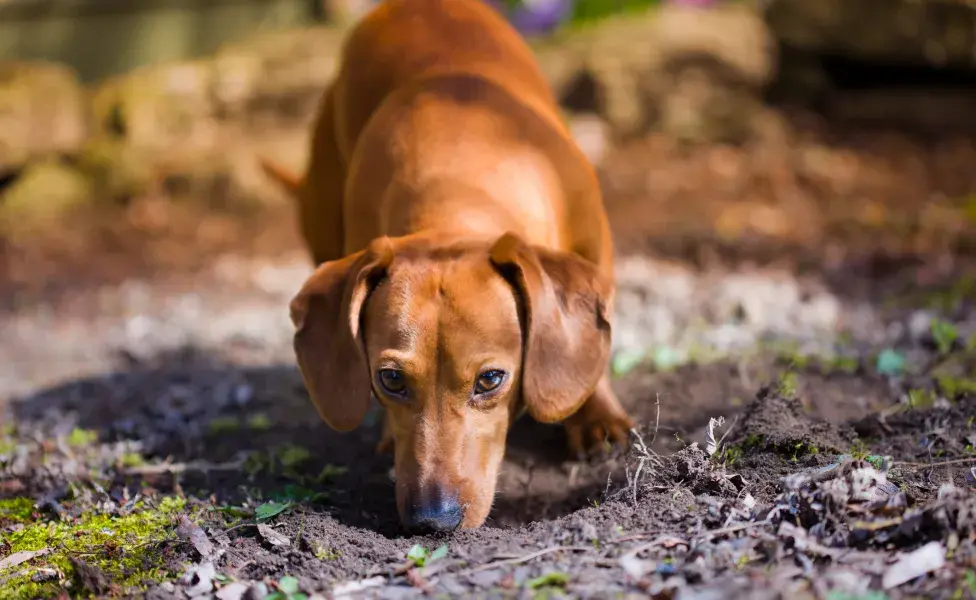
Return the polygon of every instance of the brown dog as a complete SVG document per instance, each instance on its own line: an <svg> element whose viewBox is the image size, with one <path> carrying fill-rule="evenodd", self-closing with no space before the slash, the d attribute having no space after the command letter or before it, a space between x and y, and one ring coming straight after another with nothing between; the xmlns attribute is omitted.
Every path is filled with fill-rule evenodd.
<svg viewBox="0 0 976 600"><path fill-rule="evenodd" d="M499 14L479 0L387 0L367 15L348 37L339 74L325 96L312 141L310 165L303 181L265 161L266 172L293 191L299 200L301 230L318 267L291 304L297 358L307 388L321 417L335 430L348 431L360 425L373 395L385 409L383 449L394 449L397 505L402 522L409 527L443 530L479 527L490 512L509 425L524 410L541 423L564 422L572 449L579 453L610 440L624 443L631 423L606 381L613 286L612 240L595 174L559 117L557 105L527 45Z"/></svg>

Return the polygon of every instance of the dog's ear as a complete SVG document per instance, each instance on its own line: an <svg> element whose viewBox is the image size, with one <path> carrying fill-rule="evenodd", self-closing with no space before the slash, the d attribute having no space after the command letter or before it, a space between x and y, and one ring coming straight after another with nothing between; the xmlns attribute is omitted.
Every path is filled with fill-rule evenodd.
<svg viewBox="0 0 976 600"><path fill-rule="evenodd" d="M496 241L490 250L491 262L514 285L522 300L524 308L524 343L521 381L523 402L535 420L547 423L561 421L575 412L592 392L603 374L609 358L611 334L610 322L614 290L613 283L601 274L596 265L572 254L529 245L515 234L507 233Z"/></svg>
<svg viewBox="0 0 976 600"><path fill-rule="evenodd" d="M298 364L306 387L319 414L333 429L344 432L356 428L361 422L369 408L371 386L365 350L360 330L360 317L363 306L369 294L381 280L395 255L390 238L382 237L376 239L364 250L344 258L322 264L308 280L290 304L292 322L295 326L294 347Z"/></svg>

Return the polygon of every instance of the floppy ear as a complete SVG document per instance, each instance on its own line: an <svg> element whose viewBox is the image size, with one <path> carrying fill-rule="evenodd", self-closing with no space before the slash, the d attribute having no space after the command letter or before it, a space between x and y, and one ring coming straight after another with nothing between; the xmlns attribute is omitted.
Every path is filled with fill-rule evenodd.
<svg viewBox="0 0 976 600"><path fill-rule="evenodd" d="M376 238L365 250L339 260L327 262L319 266L290 304L292 322L295 326L294 347L299 367L306 387L319 414L333 429L344 432L358 427L368 410L370 398L370 377L360 330L360 316L363 305L393 260L393 246L388 237Z"/></svg>
<svg viewBox="0 0 976 600"><path fill-rule="evenodd" d="M491 261L515 286L523 301L525 315L523 360L521 380L523 402L535 420L547 423L561 421L575 412L593 391L604 372L609 358L611 333L610 318L614 290L612 282L600 274L596 265L572 254L529 245L514 234L508 233L495 242L491 250Z"/></svg>

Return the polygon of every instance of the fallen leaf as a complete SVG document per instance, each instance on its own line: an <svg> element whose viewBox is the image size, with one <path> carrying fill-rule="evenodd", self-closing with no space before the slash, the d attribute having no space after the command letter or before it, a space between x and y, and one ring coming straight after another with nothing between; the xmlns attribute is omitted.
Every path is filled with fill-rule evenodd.
<svg viewBox="0 0 976 600"><path fill-rule="evenodd" d="M255 516L260 521L268 520L282 513L291 508L292 504L289 502L282 503L278 502L270 501L258 506L255 510Z"/></svg>
<svg viewBox="0 0 976 600"><path fill-rule="evenodd" d="M358 581L352 581L336 585L333 589L333 598L347 597L367 589L383 586L387 580L385 576L378 576Z"/></svg>
<svg viewBox="0 0 976 600"><path fill-rule="evenodd" d="M257 529L262 538L266 540L270 544L275 547L282 546L286 546L291 544L291 540L286 536L276 531L271 527L265 524L258 524Z"/></svg>
<svg viewBox="0 0 976 600"><path fill-rule="evenodd" d="M43 549L34 551L21 551L13 553L0 561L0 570L6 569L28 561L33 559L33 558L47 554L50 550L48 547Z"/></svg>
<svg viewBox="0 0 976 600"><path fill-rule="evenodd" d="M719 417L718 419L710 418L705 435L706 451L710 456L714 455L718 448L718 444L713 430L717 427L721 427L724 423L724 417Z"/></svg>
<svg viewBox="0 0 976 600"><path fill-rule="evenodd" d="M945 549L940 542L933 541L912 552L905 554L887 569L882 578L882 588L887 589L892 589L925 574L937 570L945 565Z"/></svg>
<svg viewBox="0 0 976 600"><path fill-rule="evenodd" d="M216 548L210 540L204 530L198 525L189 520L186 515L182 515L176 531L179 537L191 543L204 560L211 560L216 554Z"/></svg>
<svg viewBox="0 0 976 600"><path fill-rule="evenodd" d="M215 595L218 600L241 600L250 587L248 585L238 582L233 582L221 588Z"/></svg>
<svg viewBox="0 0 976 600"><path fill-rule="evenodd" d="M638 582L648 573L656 570L656 564L652 561L643 560L629 554L622 556L620 562L621 566L627 575Z"/></svg>
<svg viewBox="0 0 976 600"><path fill-rule="evenodd" d="M181 582L189 588L185 592L190 598L209 595L213 590L213 581L216 575L216 571L214 565L209 562L204 562L199 564L189 567L181 578Z"/></svg>

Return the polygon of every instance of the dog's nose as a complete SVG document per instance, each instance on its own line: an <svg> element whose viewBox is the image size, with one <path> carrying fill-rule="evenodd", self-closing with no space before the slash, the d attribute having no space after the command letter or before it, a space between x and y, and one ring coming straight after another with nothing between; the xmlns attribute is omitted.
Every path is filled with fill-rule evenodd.
<svg viewBox="0 0 976 600"><path fill-rule="evenodd" d="M409 529L415 531L425 531L444 532L456 530L463 519L464 510L454 495L446 494L443 490L435 489L426 493L420 494L416 501L410 503L406 513L405 525Z"/></svg>

